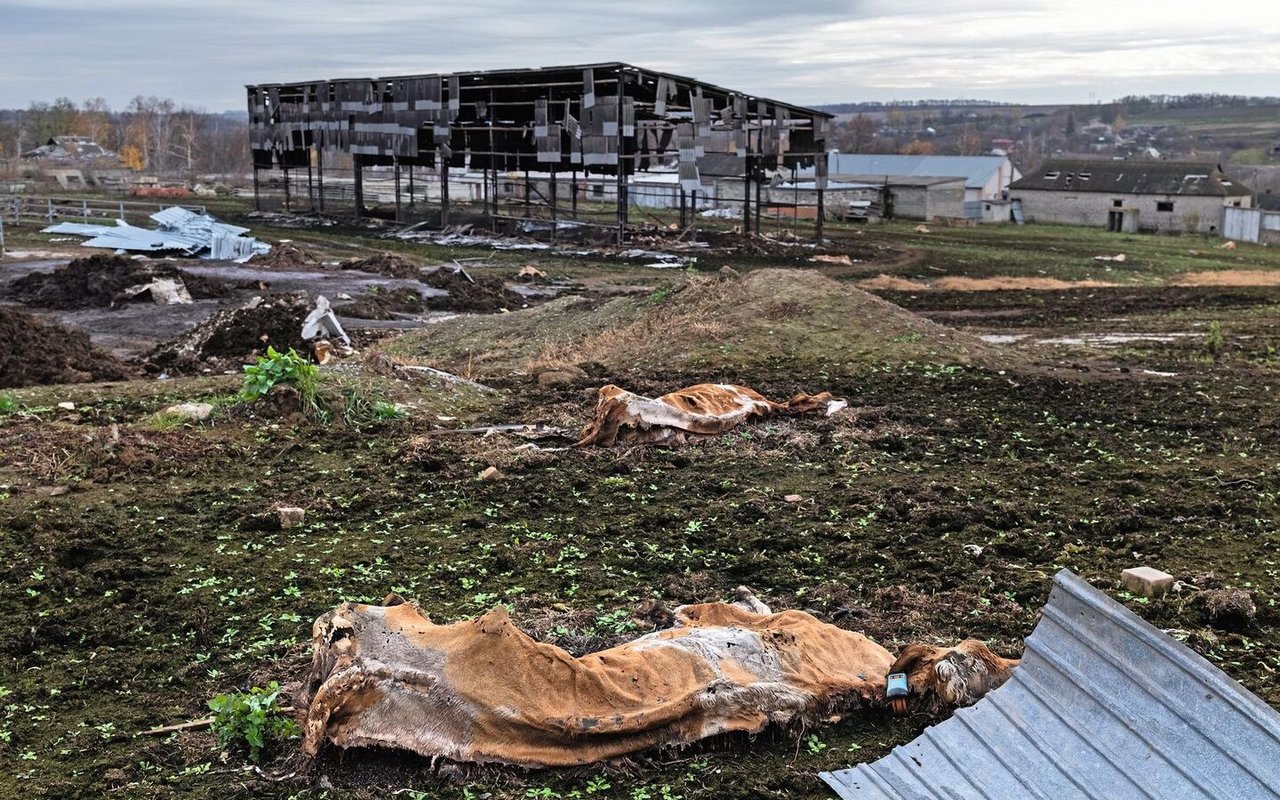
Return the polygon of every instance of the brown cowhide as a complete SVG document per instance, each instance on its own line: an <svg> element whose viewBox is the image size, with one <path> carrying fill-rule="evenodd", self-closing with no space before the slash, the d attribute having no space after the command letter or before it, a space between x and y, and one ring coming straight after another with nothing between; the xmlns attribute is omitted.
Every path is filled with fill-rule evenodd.
<svg viewBox="0 0 1280 800"><path fill-rule="evenodd" d="M828 392L811 395L801 393L784 403L772 402L751 388L727 384L699 384L655 398L642 397L612 384L602 387L599 391L594 419L585 427L578 441L579 445L612 446L619 443L661 443L689 435L714 435L724 433L745 422L780 415L822 414L828 416L846 407L846 401L836 399Z"/></svg>

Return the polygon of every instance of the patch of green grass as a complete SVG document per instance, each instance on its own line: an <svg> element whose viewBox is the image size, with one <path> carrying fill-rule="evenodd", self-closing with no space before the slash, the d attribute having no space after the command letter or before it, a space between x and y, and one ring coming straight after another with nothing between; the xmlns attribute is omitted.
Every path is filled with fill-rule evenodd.
<svg viewBox="0 0 1280 800"><path fill-rule="evenodd" d="M1264 147L1254 147L1240 150L1232 154L1230 159L1231 163L1245 165L1265 165L1274 163L1269 150Z"/></svg>

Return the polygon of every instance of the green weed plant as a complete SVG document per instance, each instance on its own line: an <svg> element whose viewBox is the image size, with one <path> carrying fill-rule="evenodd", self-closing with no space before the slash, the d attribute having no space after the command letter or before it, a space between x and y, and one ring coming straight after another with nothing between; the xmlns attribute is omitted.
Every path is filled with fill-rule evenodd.
<svg viewBox="0 0 1280 800"><path fill-rule="evenodd" d="M268 741L294 738L300 735L300 727L294 720L284 715L279 706L280 687L277 682L273 681L265 687L253 687L247 692L236 692L218 695L209 700L208 704L214 715L211 729L216 736L221 747L225 748L243 743L249 747L249 760L257 764L262 749Z"/></svg>
<svg viewBox="0 0 1280 800"><path fill-rule="evenodd" d="M308 362L291 347L287 353L282 353L269 346L265 356L259 356L255 364L244 364L245 380L239 395L246 401L256 400L266 395L277 385L290 385L297 391L304 407L312 411L318 408L317 401L320 383L319 367Z"/></svg>

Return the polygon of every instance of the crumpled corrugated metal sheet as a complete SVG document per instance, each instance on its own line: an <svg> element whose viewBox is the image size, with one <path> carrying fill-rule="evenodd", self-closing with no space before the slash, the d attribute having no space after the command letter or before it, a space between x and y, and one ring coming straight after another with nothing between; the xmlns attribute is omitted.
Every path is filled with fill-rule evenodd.
<svg viewBox="0 0 1280 800"><path fill-rule="evenodd" d="M60 233L93 237L82 246L151 253L173 252L189 256L200 254L207 259L244 261L256 253L269 253L270 246L253 238L242 236L250 229L223 223L208 215L195 213L179 206L172 206L149 216L159 226L155 230L131 226L123 220L117 220L115 227L74 223L62 223L42 229L47 233Z"/></svg>
<svg viewBox="0 0 1280 800"><path fill-rule="evenodd" d="M820 776L844 799L859 800L934 798L1203 798L1280 798L1280 714L1214 666L1065 569L1057 575L1042 618L1027 642L1022 662L1004 686L876 762Z"/></svg>

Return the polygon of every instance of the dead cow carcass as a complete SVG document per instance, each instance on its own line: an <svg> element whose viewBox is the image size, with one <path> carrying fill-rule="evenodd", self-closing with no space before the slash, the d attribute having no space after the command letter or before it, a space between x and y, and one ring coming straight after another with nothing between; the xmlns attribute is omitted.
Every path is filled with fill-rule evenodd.
<svg viewBox="0 0 1280 800"><path fill-rule="evenodd" d="M313 665L306 698L303 751L314 757L327 740L339 746L384 745L460 761L505 763L530 767L578 765L619 756L653 746L687 743L725 732L757 732L769 724L823 716L882 699L892 655L866 637L822 622L804 612L758 613L742 606L716 603L685 606L675 610L675 626L607 650L575 658L556 646L535 641L515 627L501 607L472 620L437 626L414 605L402 601L387 607L347 603L317 619L313 629Z"/></svg>
<svg viewBox="0 0 1280 800"><path fill-rule="evenodd" d="M811 395L801 393L784 403L772 402L751 388L726 384L699 384L651 399L608 384L600 389L594 418L583 431L577 444L611 446L619 442L654 443L667 441L685 434L711 435L723 433L746 421L780 415L822 414L829 416L846 407L846 401L836 399L828 392Z"/></svg>

